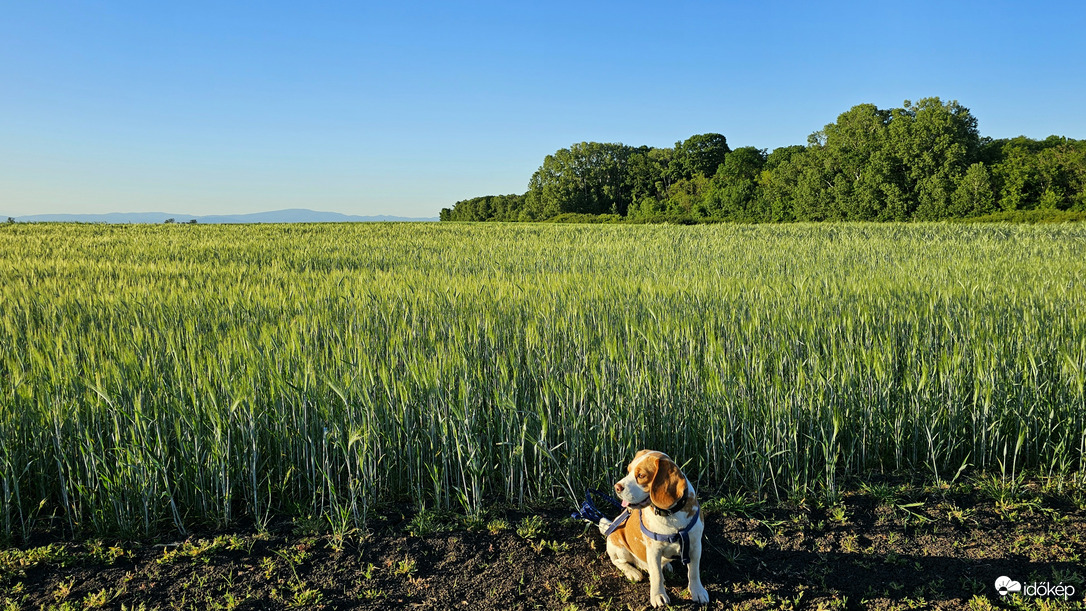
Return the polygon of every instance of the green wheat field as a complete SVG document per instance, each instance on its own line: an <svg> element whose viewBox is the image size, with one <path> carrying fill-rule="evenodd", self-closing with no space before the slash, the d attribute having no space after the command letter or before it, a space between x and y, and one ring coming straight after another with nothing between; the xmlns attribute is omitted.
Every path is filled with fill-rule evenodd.
<svg viewBox="0 0 1086 611"><path fill-rule="evenodd" d="M576 502L586 486L607 486L637 449L650 446L678 457L699 488L775 498L833 493L842 477L874 471L921 472L937 482L969 473L1082 477L1086 451L1086 226L883 224L657 226L477 225L444 223L228 226L7 225L0 234L0 535L17 539L47 525L75 536L108 533L143 534L305 516L326 520L334 531L360 527L384 503L477 513L496 503Z"/></svg>

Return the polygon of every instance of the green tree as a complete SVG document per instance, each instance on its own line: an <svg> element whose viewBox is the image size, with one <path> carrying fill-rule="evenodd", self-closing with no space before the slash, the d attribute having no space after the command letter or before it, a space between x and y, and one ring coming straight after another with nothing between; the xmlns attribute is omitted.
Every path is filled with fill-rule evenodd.
<svg viewBox="0 0 1086 611"><path fill-rule="evenodd" d="M809 137L807 151L793 164L795 180L790 196L796 218L805 220L896 220L945 218L950 215L951 197L957 186L956 181L976 159L981 148L975 120L967 109L955 102L944 104L937 98L927 98L915 104L905 101L903 109L881 110L870 104L859 105L840 115L837 121ZM781 181L777 181L770 196L780 199Z"/></svg>
<svg viewBox="0 0 1086 611"><path fill-rule="evenodd" d="M627 170L628 190L632 202L640 202L646 198L653 198L659 201L664 199L669 189L676 178L671 169L671 164L674 157L674 149L641 147L631 154L627 161Z"/></svg>
<svg viewBox="0 0 1086 611"><path fill-rule="evenodd" d="M757 180L766 161L766 150L751 147L742 147L729 153L710 181L705 198L705 204L710 218L748 222L766 220L768 215L758 207L758 189Z"/></svg>
<svg viewBox="0 0 1086 611"><path fill-rule="evenodd" d="M840 115L835 123L826 125L822 131L812 135L809 142L820 167L809 169L805 177L808 182L806 186L812 195L820 190L824 191L817 199L820 203L821 218L825 220L876 220L885 213L885 192L893 180L898 161L888 148L888 126L892 112L881 110L871 104L861 104Z"/></svg>
<svg viewBox="0 0 1086 611"><path fill-rule="evenodd" d="M681 142L676 143L670 168L675 177L688 178L699 176L711 177L715 174L718 167L725 162L726 157L730 151L725 136L717 133L709 133L695 135Z"/></svg>
<svg viewBox="0 0 1086 611"><path fill-rule="evenodd" d="M897 157L902 160L907 189L912 191L916 204L912 217L919 219L933 219L946 218L951 215L951 196L954 192L955 177L962 175L971 164L978 160L981 143L977 128L977 122L969 110L955 101L944 103L937 97L923 99L915 104L906 101L903 108L894 110L890 126L892 144Z"/></svg>
<svg viewBox="0 0 1086 611"><path fill-rule="evenodd" d="M957 187L953 194L950 212L953 217L963 218L993 213L996 209L995 195L992 189L990 175L986 165L982 162L978 162L971 165L957 182Z"/></svg>
<svg viewBox="0 0 1086 611"><path fill-rule="evenodd" d="M564 213L603 214L625 214L630 201L627 163L630 156L637 149L618 143L582 142L547 156L543 164L532 176L521 218L525 220L542 220Z"/></svg>
<svg viewBox="0 0 1086 611"><path fill-rule="evenodd" d="M440 221L518 221L524 205L525 195L499 195L497 196L483 196L457 202L451 209L447 208L442 210L440 214Z"/></svg>
<svg viewBox="0 0 1086 611"><path fill-rule="evenodd" d="M699 174L691 178L684 178L672 184L668 191L664 206L664 215L667 220L688 222L696 220L703 220L709 218L709 212L705 196L708 189L709 179L703 175Z"/></svg>
<svg viewBox="0 0 1086 611"><path fill-rule="evenodd" d="M768 155L758 178L757 204L763 212L765 221L778 222L795 220L794 199L798 180L801 173L799 168L808 149L800 144L776 149Z"/></svg>

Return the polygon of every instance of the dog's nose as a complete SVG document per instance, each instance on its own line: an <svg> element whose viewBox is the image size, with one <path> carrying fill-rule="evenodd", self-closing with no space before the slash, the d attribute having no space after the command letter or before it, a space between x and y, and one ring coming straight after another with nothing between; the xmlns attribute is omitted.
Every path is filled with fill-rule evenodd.
<svg viewBox="0 0 1086 611"><path fill-rule="evenodd" d="M623 492L624 488L623 484L620 482L614 485L615 492L620 494Z"/></svg>

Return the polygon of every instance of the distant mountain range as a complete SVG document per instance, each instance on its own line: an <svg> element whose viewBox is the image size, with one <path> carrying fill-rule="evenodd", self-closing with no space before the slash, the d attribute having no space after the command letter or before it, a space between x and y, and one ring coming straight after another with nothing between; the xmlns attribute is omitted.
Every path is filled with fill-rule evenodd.
<svg viewBox="0 0 1086 611"><path fill-rule="evenodd" d="M233 215L210 215L200 216L154 212L132 213L82 214L44 214L13 217L16 222L65 222L88 223L129 224L137 223L150 224L163 223L171 219L178 223L187 223L194 219L198 224L255 223L315 223L360 222L434 222L440 220L436 217L417 218L381 215L377 216L361 216L301 209L285 209L285 210ZM0 223L10 217L0 214Z"/></svg>

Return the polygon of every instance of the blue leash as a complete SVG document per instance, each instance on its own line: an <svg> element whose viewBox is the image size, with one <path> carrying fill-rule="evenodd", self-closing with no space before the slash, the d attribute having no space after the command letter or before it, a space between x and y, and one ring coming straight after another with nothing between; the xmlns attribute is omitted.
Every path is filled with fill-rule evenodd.
<svg viewBox="0 0 1086 611"><path fill-rule="evenodd" d="M599 499L605 500L618 509L623 509L620 501L598 490L586 489L586 498L579 511L571 514L572 519L583 519L596 524L601 520L607 518L597 507L593 499L593 494Z"/></svg>

